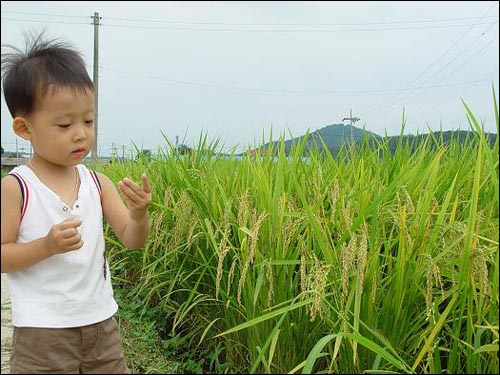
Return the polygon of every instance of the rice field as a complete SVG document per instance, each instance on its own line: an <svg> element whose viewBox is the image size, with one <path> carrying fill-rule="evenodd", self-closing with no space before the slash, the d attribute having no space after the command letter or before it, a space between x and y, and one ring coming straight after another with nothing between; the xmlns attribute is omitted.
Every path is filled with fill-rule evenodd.
<svg viewBox="0 0 500 375"><path fill-rule="evenodd" d="M212 373L498 373L499 303L499 169L498 138L493 149L487 144L481 125L465 105L474 138L462 144L457 141L446 144L430 135L413 153L403 141L392 154L383 140L375 147L346 147L336 158L317 152L302 158L306 140L296 145L288 157L279 146L269 150L269 156L218 157L218 142L201 137L196 151L179 157L169 143L150 160L142 158L133 163L103 165L95 167L117 181L126 175L139 180L140 173L147 171L153 190L151 234L143 250L131 251L122 247L107 227L106 238L115 287L125 290L137 300L137 314L153 315L166 352L174 356L183 353L203 363L203 372ZM496 125L498 135L498 110L495 102Z"/></svg>

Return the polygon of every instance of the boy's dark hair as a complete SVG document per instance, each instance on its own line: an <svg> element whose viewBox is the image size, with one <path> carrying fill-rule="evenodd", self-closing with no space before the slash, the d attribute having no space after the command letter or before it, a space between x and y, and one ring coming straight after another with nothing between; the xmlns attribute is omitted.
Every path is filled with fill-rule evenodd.
<svg viewBox="0 0 500 375"><path fill-rule="evenodd" d="M1 59L3 91L6 103L12 116L31 114L36 109L37 105L46 93L50 85L54 88L69 87L84 91L88 89L93 90L93 83L88 74L81 54L68 44L55 39L46 40L43 31L37 35L33 33L25 35L26 50L24 51L11 45L2 45L2 55ZM12 49L11 53L3 53L4 48Z"/></svg>

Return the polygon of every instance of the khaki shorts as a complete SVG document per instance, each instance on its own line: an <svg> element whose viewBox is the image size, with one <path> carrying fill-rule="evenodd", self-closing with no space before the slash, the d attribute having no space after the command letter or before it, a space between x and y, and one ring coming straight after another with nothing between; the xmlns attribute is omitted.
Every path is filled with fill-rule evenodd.
<svg viewBox="0 0 500 375"><path fill-rule="evenodd" d="M117 374L130 373L123 355L119 330L116 320L112 317L101 322L82 327L68 328L48 328L14 327L11 360L10 358L11 373L23 373L68 374L72 373L81 374Z"/></svg>

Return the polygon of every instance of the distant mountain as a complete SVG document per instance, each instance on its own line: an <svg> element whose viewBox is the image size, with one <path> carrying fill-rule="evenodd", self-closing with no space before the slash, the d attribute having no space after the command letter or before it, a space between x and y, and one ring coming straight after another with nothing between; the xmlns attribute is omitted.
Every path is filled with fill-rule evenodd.
<svg viewBox="0 0 500 375"><path fill-rule="evenodd" d="M453 140L459 140L462 144L468 141L474 141L476 138L475 132L461 130L452 131L432 132L435 139L445 144L449 143ZM429 136L429 133L414 135L403 135L403 142L408 143L413 150L416 147ZM493 148L497 138L497 134L491 133L484 133L485 137L489 144L490 148ZM395 150L399 141L399 136L393 136L389 138L389 150Z"/></svg>
<svg viewBox="0 0 500 375"><path fill-rule="evenodd" d="M395 150L401 136L391 136L383 137L375 133L349 125L339 124L331 124L310 133L284 141L285 152L288 156L293 145L297 145L301 143L307 135L308 139L304 149L304 154L307 154L311 148L316 148L323 152L324 149L323 142L331 153L336 157L342 146L354 142L359 145L364 137L371 144L377 144L384 139L388 139L388 146L391 151ZM447 143L453 139L458 139L463 142L474 137L474 132L459 130L455 131L432 132L435 138ZM411 148L417 147L420 142L427 138L429 133L415 135L403 135L403 143L409 142ZM492 148L497 138L497 134L491 133L484 133ZM268 149L271 143L267 143L258 150L253 150L249 153L264 153ZM280 144L279 141L272 142L273 149L277 150Z"/></svg>

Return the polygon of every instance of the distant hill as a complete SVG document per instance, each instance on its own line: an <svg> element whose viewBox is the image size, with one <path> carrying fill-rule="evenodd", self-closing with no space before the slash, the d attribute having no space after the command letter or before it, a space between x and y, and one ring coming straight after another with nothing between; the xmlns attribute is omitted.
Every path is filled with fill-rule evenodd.
<svg viewBox="0 0 500 375"><path fill-rule="evenodd" d="M458 140L462 143L475 140L475 132L461 130L452 131L432 132L433 136L438 140L442 141L442 143L447 144L453 140ZM429 136L429 132L424 134L414 135L407 135L403 136L403 142L408 142L412 148L416 147ZM485 133L485 136L489 143L490 148L493 148L497 138L497 134L491 133ZM389 149L393 151L396 149L399 138L399 136L393 136L389 138Z"/></svg>
<svg viewBox="0 0 500 375"><path fill-rule="evenodd" d="M378 141L387 140L389 149L394 152L401 136L391 136L383 137L375 133L349 125L339 124L331 124L308 134L308 140L303 153L307 154L312 147L324 151L323 141L326 146L332 155L336 156L340 150L342 146L353 142L360 144L364 136L370 144L378 144ZM433 132L434 137L446 144L453 139L458 139L463 142L474 137L474 133L470 131L459 130L453 131ZM411 148L413 148L428 137L428 133L416 135L403 135L403 143L409 142ZM285 149L285 153L288 155L293 145L301 143L307 135L303 135L284 141ZM484 133L492 148L497 138L497 134L491 133ZM273 144L273 148L278 149L280 142L276 140ZM267 150L270 144L269 142L259 149L262 150ZM252 150L252 153L259 152L259 150Z"/></svg>

